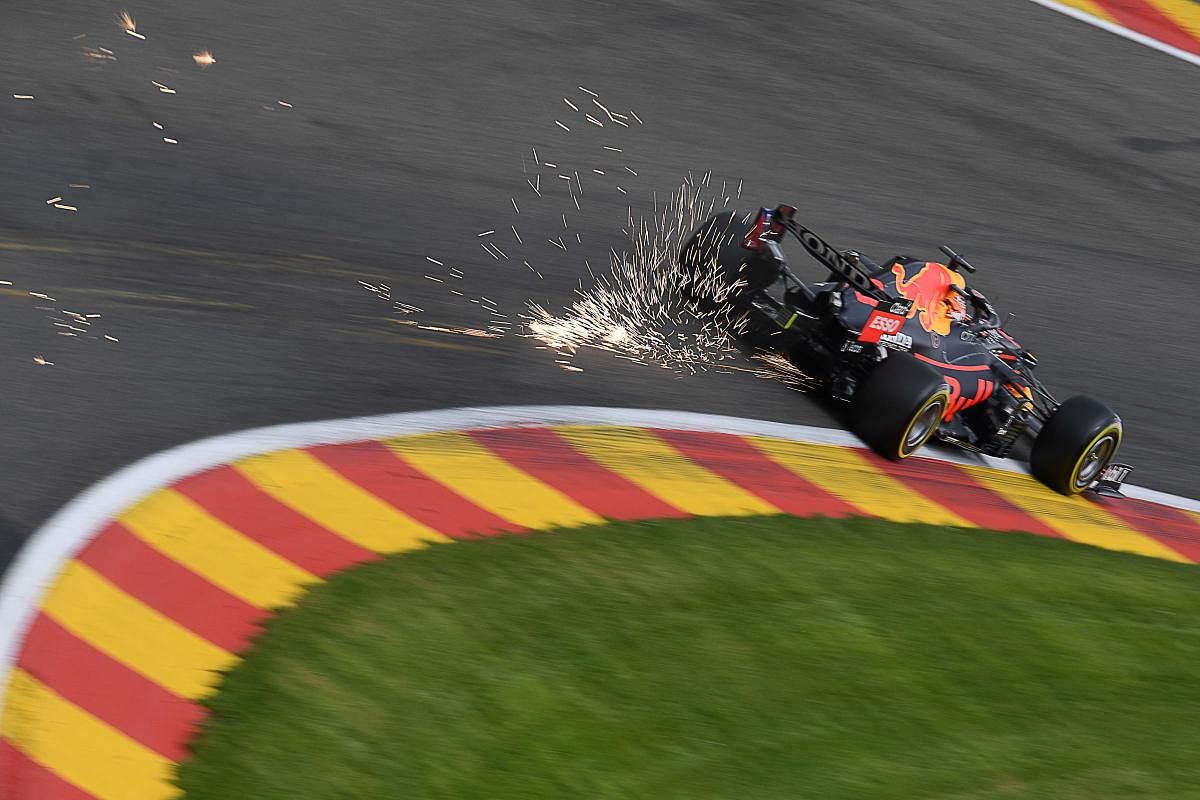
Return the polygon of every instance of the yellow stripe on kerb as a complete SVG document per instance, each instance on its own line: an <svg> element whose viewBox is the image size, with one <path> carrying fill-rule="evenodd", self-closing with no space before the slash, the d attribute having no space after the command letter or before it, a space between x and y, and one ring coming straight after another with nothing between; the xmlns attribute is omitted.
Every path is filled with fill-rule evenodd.
<svg viewBox="0 0 1200 800"><path fill-rule="evenodd" d="M234 595L259 608L277 608L288 604L311 583L318 582L318 578L218 520L192 501L175 491L168 489L154 493L123 513L119 519L140 539Z"/></svg>
<svg viewBox="0 0 1200 800"><path fill-rule="evenodd" d="M1116 23L1116 19L1109 14L1105 9L1090 0L1057 0L1064 5L1072 7L1091 15L1107 21Z"/></svg>
<svg viewBox="0 0 1200 800"><path fill-rule="evenodd" d="M812 444L768 438L745 437L749 441L775 461L826 491L848 502L865 514L899 522L919 522L967 527L977 527L945 507L932 501L876 468L852 448Z"/></svg>
<svg viewBox="0 0 1200 800"><path fill-rule="evenodd" d="M69 702L21 668L14 668L9 679L6 711L0 724L0 734L32 759L100 800L162 800L179 796L182 792L171 784L173 763L133 740Z"/></svg>
<svg viewBox="0 0 1200 800"><path fill-rule="evenodd" d="M218 672L237 662L237 657L177 624L159 612L124 592L84 564L74 561L68 563L44 599L41 609L78 637L179 696L195 700L210 694L219 677Z"/></svg>
<svg viewBox="0 0 1200 800"><path fill-rule="evenodd" d="M1156 7L1173 22L1192 36L1200 40L1200 5L1193 0L1148 0L1150 4Z"/></svg>
<svg viewBox="0 0 1200 800"><path fill-rule="evenodd" d="M1128 527L1117 517L1080 497L1067 497L1055 492L1028 475L973 466L963 466L965 470L978 482L995 492L1069 539L1107 549L1130 552L1185 563L1192 563L1180 554L1155 540Z"/></svg>
<svg viewBox="0 0 1200 800"><path fill-rule="evenodd" d="M530 529L541 529L595 524L603 521L600 517L557 490L545 484L497 456L464 433L446 432L389 439L384 442L393 452L436 481L496 515Z"/></svg>
<svg viewBox="0 0 1200 800"><path fill-rule="evenodd" d="M672 506L688 513L698 515L751 515L780 513L779 509L692 461L652 433L640 428L599 426L564 426L556 429L572 446L609 470L616 473Z"/></svg>
<svg viewBox="0 0 1200 800"><path fill-rule="evenodd" d="M386 553L417 549L431 542L450 541L447 537L410 517L341 475L310 454L299 450L286 450L245 459L234 464L234 468L264 492L324 527L361 546L376 552Z"/></svg>

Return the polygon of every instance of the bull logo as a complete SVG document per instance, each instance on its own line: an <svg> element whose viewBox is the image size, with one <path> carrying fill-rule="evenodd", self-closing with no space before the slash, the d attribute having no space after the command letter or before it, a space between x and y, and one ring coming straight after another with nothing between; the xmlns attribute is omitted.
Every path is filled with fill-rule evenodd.
<svg viewBox="0 0 1200 800"><path fill-rule="evenodd" d="M908 319L919 313L919 322L926 331L944 336L949 334L951 323L964 309L956 289L965 289L965 281L962 276L944 265L934 262L925 262L913 278L906 278L905 266L898 264L892 265L892 271L896 278L896 287L901 296L912 301L912 307L908 314Z"/></svg>

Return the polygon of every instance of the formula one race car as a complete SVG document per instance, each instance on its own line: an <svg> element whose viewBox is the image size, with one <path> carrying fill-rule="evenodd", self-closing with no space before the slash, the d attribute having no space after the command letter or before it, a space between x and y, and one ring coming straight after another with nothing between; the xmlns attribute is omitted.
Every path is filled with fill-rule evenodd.
<svg viewBox="0 0 1200 800"><path fill-rule="evenodd" d="M1090 488L1115 492L1131 468L1111 463L1123 439L1120 418L1099 401L1083 395L1058 402L1034 374L1038 359L1004 331L998 314L982 293L966 285L964 273L975 273L975 267L944 245L945 264L898 255L880 266L856 251L839 252L796 221L793 206L782 205L743 217L729 211L710 217L682 247L679 260L685 293L695 303L726 307L745 323L771 333L772 346L814 377L835 401L848 405L850 428L879 454L891 459L906 459L932 438L989 456L1007 457L1025 436L1032 474L1059 493L1073 495ZM803 282L788 268L780 244L788 232L830 273L823 282Z"/></svg>

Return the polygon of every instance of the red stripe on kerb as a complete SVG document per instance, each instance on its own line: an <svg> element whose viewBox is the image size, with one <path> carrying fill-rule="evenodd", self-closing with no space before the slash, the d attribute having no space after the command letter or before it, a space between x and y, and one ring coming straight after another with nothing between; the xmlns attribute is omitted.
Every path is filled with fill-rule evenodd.
<svg viewBox="0 0 1200 800"><path fill-rule="evenodd" d="M576 502L602 517L617 520L633 520L651 518L681 518L689 515L604 467L577 450L551 428L527 428L489 429L469 432L473 438L509 463L566 495Z"/></svg>
<svg viewBox="0 0 1200 800"><path fill-rule="evenodd" d="M1177 24L1168 16L1158 8L1145 0L1093 0L1106 11L1121 25L1188 52L1200 54L1200 42Z"/></svg>
<svg viewBox="0 0 1200 800"><path fill-rule="evenodd" d="M68 782L47 768L31 759L8 740L0 739L0 797L9 800L96 800L92 795Z"/></svg>
<svg viewBox="0 0 1200 800"><path fill-rule="evenodd" d="M310 448L306 451L357 485L411 517L437 531L454 538L469 538L479 535L493 535L505 532L525 532L525 528L502 518L482 508L418 470L381 442L360 442L344 445L329 445Z"/></svg>
<svg viewBox="0 0 1200 800"><path fill-rule="evenodd" d="M861 454L880 470L974 524L986 528L1003 531L1016 530L1062 539L1059 533L1002 496L977 482L966 471L951 463L918 457L898 462L889 461L868 450L862 450Z"/></svg>
<svg viewBox="0 0 1200 800"><path fill-rule="evenodd" d="M339 536L259 490L255 485L230 466L222 466L185 479L172 487L202 507L211 515L289 561L315 575L323 577L357 563L376 558L373 552Z"/></svg>
<svg viewBox="0 0 1200 800"><path fill-rule="evenodd" d="M1200 524L1178 509L1134 498L1105 498L1089 494L1089 499L1130 526L1170 548L1191 561L1200 562Z"/></svg>
<svg viewBox="0 0 1200 800"><path fill-rule="evenodd" d="M25 640L18 664L28 672L67 700L171 761L180 761L189 755L183 743L189 738L206 714L200 706L177 696L92 647L63 628L45 614L38 614Z"/></svg>
<svg viewBox="0 0 1200 800"><path fill-rule="evenodd" d="M230 652L239 652L259 630L258 624L268 613L223 590L140 540L119 523L110 523L76 558L90 567L123 590L191 631Z"/></svg>
<svg viewBox="0 0 1200 800"><path fill-rule="evenodd" d="M840 517L861 514L857 509L774 461L741 437L729 434L692 431L656 430L655 434L674 447L692 461L787 513L802 516L817 515Z"/></svg>

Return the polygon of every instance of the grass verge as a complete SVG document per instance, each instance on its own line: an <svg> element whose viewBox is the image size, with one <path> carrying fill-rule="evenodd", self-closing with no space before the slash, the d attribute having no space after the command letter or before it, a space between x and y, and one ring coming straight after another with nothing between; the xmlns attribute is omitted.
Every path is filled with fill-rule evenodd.
<svg viewBox="0 0 1200 800"><path fill-rule="evenodd" d="M213 717L179 776L188 798L597 798L1056 798L1200 798L1200 573L1189 567L1024 535L968 532L877 521L762 517L616 524L553 535L498 538L439 546L350 570L309 592L300 605L279 615L211 702Z"/></svg>

